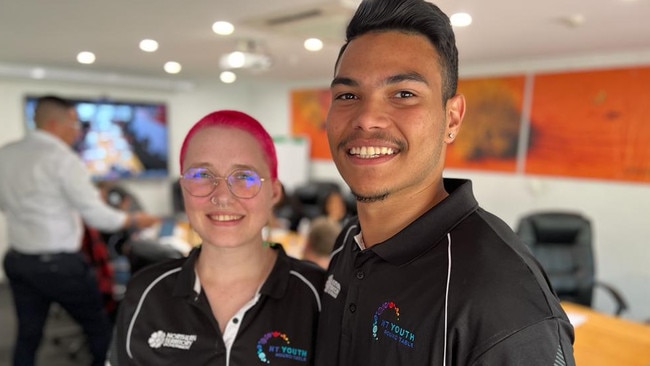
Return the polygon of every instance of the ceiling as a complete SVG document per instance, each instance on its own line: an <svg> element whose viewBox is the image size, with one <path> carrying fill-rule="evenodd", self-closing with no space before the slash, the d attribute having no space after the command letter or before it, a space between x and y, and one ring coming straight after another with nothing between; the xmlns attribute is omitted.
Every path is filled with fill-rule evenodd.
<svg viewBox="0 0 650 366"><path fill-rule="evenodd" d="M135 77L180 80L217 79L219 72L219 58L225 53L236 49L241 40L255 40L272 56L273 64L269 70L241 73L240 79L250 77L266 80L300 81L331 78L334 60L344 37L344 27L358 1L352 0L188 0L115 0L107 1L85 0L0 0L0 74L25 74L30 67L39 67L73 75L80 72L118 77ZM459 10L471 13L475 22L469 27L456 29L461 68L477 64L628 52L646 52L650 50L650 0L489 0L438 0L438 4L448 15ZM216 20L228 20L236 26L232 36L217 36L210 28ZM315 53L304 50L301 43L309 36L322 36L325 42L324 50ZM153 38L160 43L159 51L146 54L138 49L138 43L142 38ZM76 63L76 54L84 50L95 52L98 60L91 66ZM182 63L182 71L175 75L165 74L161 65L170 60ZM280 19L283 25L267 26L268 20L288 15L288 19ZM302 21L295 19L300 13L307 19ZM315 10L321 11L319 16L309 16Z"/></svg>

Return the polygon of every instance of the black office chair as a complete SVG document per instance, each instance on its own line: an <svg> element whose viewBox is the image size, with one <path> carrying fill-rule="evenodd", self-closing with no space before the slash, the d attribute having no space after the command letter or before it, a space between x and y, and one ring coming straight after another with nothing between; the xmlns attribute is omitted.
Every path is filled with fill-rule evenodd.
<svg viewBox="0 0 650 366"><path fill-rule="evenodd" d="M310 220L315 218L324 214L324 200L331 191L342 191L338 183L333 181L310 181L295 188L293 192L293 196L297 203L300 211L300 216Z"/></svg>
<svg viewBox="0 0 650 366"><path fill-rule="evenodd" d="M529 247L546 272L553 288L561 300L592 307L593 293L595 288L601 288L611 295L616 304L615 314L619 315L629 307L621 294L613 287L597 280L595 273L593 239L591 223L589 219L577 213L561 211L549 211L529 214L521 218L516 229L517 234Z"/></svg>

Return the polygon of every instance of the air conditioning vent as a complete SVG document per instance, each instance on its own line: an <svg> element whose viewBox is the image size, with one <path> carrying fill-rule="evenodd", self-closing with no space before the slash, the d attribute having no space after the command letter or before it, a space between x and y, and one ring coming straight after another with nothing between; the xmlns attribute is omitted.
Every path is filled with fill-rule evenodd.
<svg viewBox="0 0 650 366"><path fill-rule="evenodd" d="M267 20L267 25L272 26L276 26L292 22L302 21L321 16L323 15L322 9L311 9L305 11L277 17L273 18Z"/></svg>
<svg viewBox="0 0 650 366"><path fill-rule="evenodd" d="M336 42L341 43L344 41L345 31L347 24L357 7L350 5L355 2L351 0L344 1L342 0L338 2L329 1L322 4L313 5L299 9L286 10L278 13L265 15L260 17L242 20L242 25L264 33L271 33L288 37L304 39L312 37L317 37L324 41Z"/></svg>

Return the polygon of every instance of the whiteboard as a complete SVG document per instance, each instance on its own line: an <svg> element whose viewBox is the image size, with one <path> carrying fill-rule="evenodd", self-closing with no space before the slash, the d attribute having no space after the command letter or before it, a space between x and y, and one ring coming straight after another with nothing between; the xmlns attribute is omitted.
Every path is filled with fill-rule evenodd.
<svg viewBox="0 0 650 366"><path fill-rule="evenodd" d="M278 177L283 184L287 192L292 192L295 187L305 184L309 180L310 156L310 147L309 138L302 136L273 136L278 162Z"/></svg>

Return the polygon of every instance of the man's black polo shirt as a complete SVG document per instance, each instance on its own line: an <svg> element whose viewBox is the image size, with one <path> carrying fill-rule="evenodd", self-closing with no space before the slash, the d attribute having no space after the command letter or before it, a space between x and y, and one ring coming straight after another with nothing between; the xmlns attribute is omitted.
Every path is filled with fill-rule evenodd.
<svg viewBox="0 0 650 366"><path fill-rule="evenodd" d="M472 192L470 181L445 179L445 188L451 195L393 237L368 249L361 250L354 238L360 231L358 221L349 224L338 238L327 276L317 343L316 366L441 365L552 365L566 356L568 366L573 364L572 348L573 330L557 299L552 292L540 267L512 230L501 220L479 208Z"/></svg>
<svg viewBox="0 0 650 366"><path fill-rule="evenodd" d="M197 284L194 267L201 248L194 249L187 258L163 263L141 270L131 279L125 298L121 304L117 327L117 352L119 365L220 365L224 366L277 365L305 366L312 365L315 333L320 306L320 294L324 280L324 271L314 264L289 257L279 245L274 245L279 254L269 277L263 285L256 300L249 303L249 308L234 317L228 325L231 335L223 337L204 293ZM230 338L231 347L226 346L224 338Z"/></svg>

